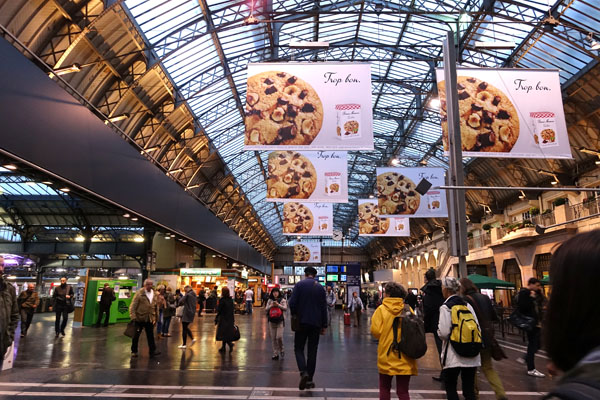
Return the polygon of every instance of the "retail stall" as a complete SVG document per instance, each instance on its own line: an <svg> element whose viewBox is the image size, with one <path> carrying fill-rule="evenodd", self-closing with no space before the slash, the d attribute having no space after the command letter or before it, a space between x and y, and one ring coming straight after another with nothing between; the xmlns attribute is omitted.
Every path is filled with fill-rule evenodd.
<svg viewBox="0 0 600 400"><path fill-rule="evenodd" d="M111 306L109 323L129 322L129 308L133 298L138 288L138 281L129 279L99 279L91 278L88 282L86 291L83 321L83 326L89 326L93 325L97 322L99 311L99 303L105 283L108 283L110 287L114 289L116 299Z"/></svg>

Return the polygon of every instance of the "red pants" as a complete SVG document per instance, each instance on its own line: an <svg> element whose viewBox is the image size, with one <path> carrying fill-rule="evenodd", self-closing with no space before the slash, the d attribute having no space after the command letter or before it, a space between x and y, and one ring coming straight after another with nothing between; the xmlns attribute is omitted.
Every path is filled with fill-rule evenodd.
<svg viewBox="0 0 600 400"><path fill-rule="evenodd" d="M396 375L396 390L399 400L410 400L409 387L410 375ZM393 376L379 374L379 396L380 400L389 400L392 398L390 397L391 385Z"/></svg>

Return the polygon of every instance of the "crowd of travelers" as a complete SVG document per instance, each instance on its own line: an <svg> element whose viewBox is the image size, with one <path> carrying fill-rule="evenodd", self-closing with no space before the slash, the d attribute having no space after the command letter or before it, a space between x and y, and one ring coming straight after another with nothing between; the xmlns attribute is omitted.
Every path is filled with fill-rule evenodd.
<svg viewBox="0 0 600 400"><path fill-rule="evenodd" d="M400 400L410 399L409 389L410 377L418 374L417 360L426 353L426 333L432 333L442 371L431 378L442 382L448 400L459 399L457 386L460 376L462 396L467 400L478 399L477 368L481 370L499 400L507 398L502 382L494 368L494 361L507 358L496 338L494 326L498 316L489 297L480 293L477 287L467 278L437 277L434 268L425 273L425 284L420 290L419 298L398 283L389 281L384 287L382 300L378 299L371 319L370 332L377 342L377 361L380 399L391 399L392 379L396 378L396 394ZM559 246L553 254L550 269L552 292L547 301L538 278L530 278L515 298L515 309L509 320L527 334L527 352L521 362L527 366L526 374L537 379L546 376L536 368L535 355L543 346L549 357L548 371L559 378L556 385L545 395L545 399L580 400L600 399L600 310L590 296L595 290L594 286L600 279L600 229L574 236ZM325 288L316 280L317 269L307 266L304 279L296 284L291 294L275 288L263 298L274 360L282 359L285 353L283 336L286 319L294 334L293 350L300 375L299 390L314 389L319 340L331 323L337 299L332 287ZM146 279L141 289L135 294L129 310L132 330L131 357L138 357L139 336L145 331L150 357L158 356L154 328L158 337L168 337L172 319L177 318L181 322L182 343L178 348L186 349L189 337L192 346L196 341L190 328L197 313L200 317L206 301L216 293L198 295L189 285L181 291L160 285L155 288L152 279ZM0 257L0 350L4 355L12 343L20 319L22 337L26 337L39 299L32 284L17 297L14 286L3 276L4 264ZM215 309L216 341L223 342L219 352L232 352L240 334L235 322L236 307L252 315L255 293L251 290L230 292L229 288L223 287ZM69 314L72 310L74 292L64 277L53 292L56 337L64 336ZM360 326L361 313L372 300L354 291L344 307L352 317L354 326ZM108 325L111 304L115 299L114 290L106 283L99 301L100 312L95 326Z"/></svg>

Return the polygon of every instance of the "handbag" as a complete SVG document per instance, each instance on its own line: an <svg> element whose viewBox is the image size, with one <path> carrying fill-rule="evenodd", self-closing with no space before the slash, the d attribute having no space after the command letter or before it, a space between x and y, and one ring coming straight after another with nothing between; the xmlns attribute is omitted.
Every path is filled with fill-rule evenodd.
<svg viewBox="0 0 600 400"><path fill-rule="evenodd" d="M495 338L493 338L491 342L491 355L494 360L499 361L503 360L508 358L499 344Z"/></svg>
<svg viewBox="0 0 600 400"><path fill-rule="evenodd" d="M239 329L237 325L234 325L234 330L233 334L232 341L236 341L240 340L240 336L241 337Z"/></svg>
<svg viewBox="0 0 600 400"><path fill-rule="evenodd" d="M73 301L73 295L71 295L71 297L67 299L65 299L65 307L68 313L72 313L74 310L75 309ZM71 293L72 290L70 285L67 285L66 289L66 293L68 294Z"/></svg>
<svg viewBox="0 0 600 400"><path fill-rule="evenodd" d="M527 331L532 331L535 326L535 318L524 315L517 309L515 309L508 318L508 321L514 326L520 329Z"/></svg>
<svg viewBox="0 0 600 400"><path fill-rule="evenodd" d="M291 330L295 332L299 330L300 328L300 322L299 318L297 314L292 314L291 317Z"/></svg>
<svg viewBox="0 0 600 400"><path fill-rule="evenodd" d="M183 315L184 310L184 306L178 306L176 309L176 317L177 317L181 318Z"/></svg>
<svg viewBox="0 0 600 400"><path fill-rule="evenodd" d="M124 335L131 338L135 335L136 329L135 323L134 321L130 321L127 326L124 332Z"/></svg>

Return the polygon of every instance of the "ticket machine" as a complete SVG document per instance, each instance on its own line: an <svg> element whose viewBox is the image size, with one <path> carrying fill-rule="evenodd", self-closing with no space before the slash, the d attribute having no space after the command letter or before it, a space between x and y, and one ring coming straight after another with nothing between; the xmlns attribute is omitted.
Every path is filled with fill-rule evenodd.
<svg viewBox="0 0 600 400"><path fill-rule="evenodd" d="M98 280L89 280L86 295L85 311L83 323L84 326L90 326L96 324L99 312L99 303L105 283L114 289L116 299L111 305L109 323L129 322L129 307L134 296L137 290L138 284L137 280L128 280L98 279Z"/></svg>

